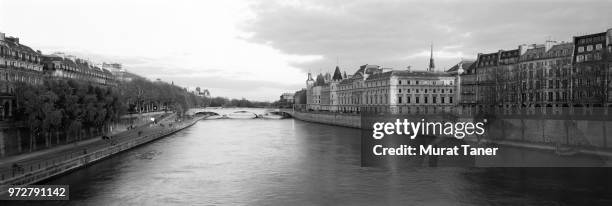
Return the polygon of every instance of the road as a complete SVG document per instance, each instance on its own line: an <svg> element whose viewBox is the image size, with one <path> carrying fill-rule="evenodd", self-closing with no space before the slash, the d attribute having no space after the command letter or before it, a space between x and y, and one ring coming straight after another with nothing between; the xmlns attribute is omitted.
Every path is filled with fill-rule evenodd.
<svg viewBox="0 0 612 206"><path fill-rule="evenodd" d="M125 141L131 138L153 134L158 132L168 127L168 125L176 121L176 114L171 114L159 120L158 124L146 124L131 130L125 131L112 136L111 140L102 139L101 137L81 141L65 145L55 147L35 152L12 156L0 159L0 181L25 173L49 166L63 161L89 152L93 152L113 144ZM15 162L19 166L15 168Z"/></svg>

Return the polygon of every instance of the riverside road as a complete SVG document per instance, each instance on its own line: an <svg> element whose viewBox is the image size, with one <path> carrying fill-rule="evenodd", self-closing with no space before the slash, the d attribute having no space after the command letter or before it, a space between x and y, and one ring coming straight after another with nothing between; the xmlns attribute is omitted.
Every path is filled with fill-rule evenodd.
<svg viewBox="0 0 612 206"><path fill-rule="evenodd" d="M119 143L131 138L153 134L165 129L162 125L167 125L175 121L176 115L172 114L169 114L159 121L160 124L156 125L147 124L132 130L125 131L115 135L110 140L106 140L99 138L92 139L61 146L54 148L35 152L27 154L8 157L0 160L0 180L8 179L8 178L42 168L46 166L55 164L67 159L98 150L110 146L108 145Z"/></svg>

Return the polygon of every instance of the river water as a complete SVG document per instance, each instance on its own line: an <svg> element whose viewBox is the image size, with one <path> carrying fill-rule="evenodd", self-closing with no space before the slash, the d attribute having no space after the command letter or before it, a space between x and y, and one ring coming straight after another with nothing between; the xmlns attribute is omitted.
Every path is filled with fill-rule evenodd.
<svg viewBox="0 0 612 206"><path fill-rule="evenodd" d="M310 123L292 119L277 120L245 119L222 119L218 120L204 120L189 128L162 139L120 154L96 164L46 182L45 184L70 184L70 201L45 202L44 205L339 205L371 205L375 204L414 205L473 205L506 204L541 205L586 204L591 203L612 205L612 170L591 168L572 169L516 168L472 168L450 167L433 168L423 167L392 169L360 167L360 131L355 129ZM34 206L44 202L28 202Z"/></svg>

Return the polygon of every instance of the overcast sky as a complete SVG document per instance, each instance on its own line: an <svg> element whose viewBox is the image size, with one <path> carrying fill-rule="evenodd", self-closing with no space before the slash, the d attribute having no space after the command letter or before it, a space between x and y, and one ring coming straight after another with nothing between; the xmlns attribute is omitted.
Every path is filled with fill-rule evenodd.
<svg viewBox="0 0 612 206"><path fill-rule="evenodd" d="M429 44L434 43L434 56L438 70L447 69L462 58L475 58L476 54L516 48L520 44L542 43L547 39L570 41L573 35L600 32L612 27L612 1L402 1L338 1L334 0L252 1L229 0L219 1L143 1L16 0L12 1L0 0L0 32L19 37L21 42L44 53L62 52L74 54L95 61L112 61L121 63L130 71L151 79L159 79L187 87L199 86L210 90L212 95L259 100L276 100L282 92L292 92L304 87L307 73L332 72L337 60L342 70L352 74L360 64L373 64L399 69L410 66L414 69L426 69L429 56Z"/></svg>

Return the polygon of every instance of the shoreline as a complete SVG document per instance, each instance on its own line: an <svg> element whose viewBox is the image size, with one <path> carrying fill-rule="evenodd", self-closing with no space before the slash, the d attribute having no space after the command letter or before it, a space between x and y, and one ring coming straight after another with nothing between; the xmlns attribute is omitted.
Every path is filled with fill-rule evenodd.
<svg viewBox="0 0 612 206"><path fill-rule="evenodd" d="M44 181L52 178L66 174L74 170L93 164L120 153L142 146L159 139L166 137L189 127L195 124L199 121L205 118L205 116L201 116L199 117L195 117L189 120L179 123L171 128L154 131L154 133L145 135L117 143L91 152L87 152L79 156L69 158L63 161L53 163L39 169L2 180L0 184L1 189L10 185L29 185Z"/></svg>
<svg viewBox="0 0 612 206"><path fill-rule="evenodd" d="M302 112L292 111L292 117L297 120L335 126L348 127L350 128L361 129L361 119L360 115L351 115L336 113L318 113ZM500 139L499 140L493 139L487 139L479 140L473 137L467 137L462 140L468 142L477 143L481 142L526 149L531 149L556 152L557 148L553 145L544 143L530 142L523 142L514 140ZM606 149L593 149L576 146L576 154L594 155L612 158L612 150ZM346 121L343 123L339 123L333 120L339 120ZM346 123L347 120L350 123Z"/></svg>

